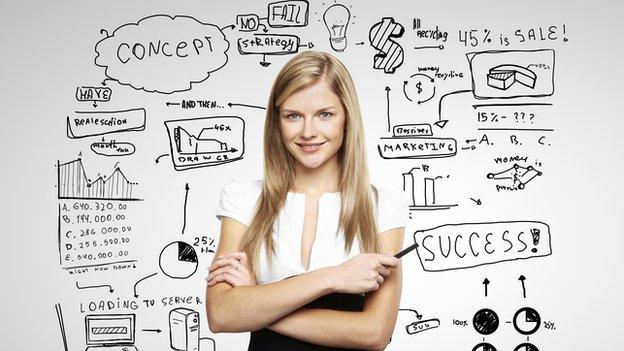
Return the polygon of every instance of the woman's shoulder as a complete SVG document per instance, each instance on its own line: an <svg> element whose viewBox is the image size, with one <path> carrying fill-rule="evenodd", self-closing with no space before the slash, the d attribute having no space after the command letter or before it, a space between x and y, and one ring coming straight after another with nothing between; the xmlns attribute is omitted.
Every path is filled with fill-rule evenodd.
<svg viewBox="0 0 624 351"><path fill-rule="evenodd" d="M262 179L253 180L240 178L232 178L223 188L223 193L235 195L234 194L241 196L242 195L253 197L257 195L261 192L262 186Z"/></svg>
<svg viewBox="0 0 624 351"><path fill-rule="evenodd" d="M385 186L378 186L372 185L376 193L377 213L378 224L380 233L393 228L402 227L406 226L409 215L409 205L410 201L408 195L400 188Z"/></svg>

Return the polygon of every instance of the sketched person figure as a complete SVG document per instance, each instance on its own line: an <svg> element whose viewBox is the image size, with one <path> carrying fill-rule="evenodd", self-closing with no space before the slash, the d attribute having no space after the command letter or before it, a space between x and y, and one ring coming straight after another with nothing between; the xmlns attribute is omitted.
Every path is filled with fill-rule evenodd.
<svg viewBox="0 0 624 351"><path fill-rule="evenodd" d="M307 51L294 56L280 71L273 85L268 102L264 130L264 179L253 181L233 180L222 190L216 216L221 219L220 241L207 278L206 310L210 329L214 333L251 331L248 350L320 350L343 349L385 349L396 323L402 283L401 264L393 255L401 249L408 212L407 198L399 191L374 187L369 183L362 118L353 81L344 65L330 54Z"/></svg>

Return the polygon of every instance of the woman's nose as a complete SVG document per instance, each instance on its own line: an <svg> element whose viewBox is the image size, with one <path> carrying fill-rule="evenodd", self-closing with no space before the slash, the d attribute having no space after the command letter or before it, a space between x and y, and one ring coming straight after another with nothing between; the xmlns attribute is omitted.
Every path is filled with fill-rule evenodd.
<svg viewBox="0 0 624 351"><path fill-rule="evenodd" d="M317 133L317 131L315 123L315 119L312 117L305 117L304 120L303 128L302 132L302 136L307 139L310 138L315 137Z"/></svg>

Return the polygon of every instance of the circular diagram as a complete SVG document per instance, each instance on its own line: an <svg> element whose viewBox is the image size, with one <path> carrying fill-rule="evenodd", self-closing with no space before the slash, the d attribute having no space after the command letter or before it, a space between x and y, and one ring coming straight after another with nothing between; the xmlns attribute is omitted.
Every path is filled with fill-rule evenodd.
<svg viewBox="0 0 624 351"><path fill-rule="evenodd" d="M497 351L495 347L492 345L486 342L483 342L478 344L474 347L473 347L472 351Z"/></svg>
<svg viewBox="0 0 624 351"><path fill-rule="evenodd" d="M522 343L515 348L514 351L539 351L539 349L537 347L530 343Z"/></svg>
<svg viewBox="0 0 624 351"><path fill-rule="evenodd" d="M497 315L493 310L486 308L480 310L476 313L473 318L473 326L477 332L483 335L487 335L491 334L496 331L499 325L499 319Z"/></svg>
<svg viewBox="0 0 624 351"><path fill-rule="evenodd" d="M514 315L513 320L513 325L516 330L520 333L524 335L528 335L532 334L536 332L540 326L541 320L539 313L534 309L530 307L523 307L517 311Z"/></svg>
<svg viewBox="0 0 624 351"><path fill-rule="evenodd" d="M193 275L197 269L198 263L197 254L191 245L181 241L176 241L167 245L161 252L159 258L159 266L163 273L169 277L177 279L185 279Z"/></svg>

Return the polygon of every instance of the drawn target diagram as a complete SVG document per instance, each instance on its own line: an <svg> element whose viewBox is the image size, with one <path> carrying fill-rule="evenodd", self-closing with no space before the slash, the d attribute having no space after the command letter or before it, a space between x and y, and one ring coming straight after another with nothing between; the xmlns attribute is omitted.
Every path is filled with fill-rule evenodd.
<svg viewBox="0 0 624 351"><path fill-rule="evenodd" d="M538 170L531 166L525 167L521 166L515 163L513 166L500 172L496 173L488 173L487 176L488 179L501 180L512 180L513 184L513 188L508 190L524 189L527 184L536 177L542 175L542 172ZM497 190L499 187L497 185Z"/></svg>

